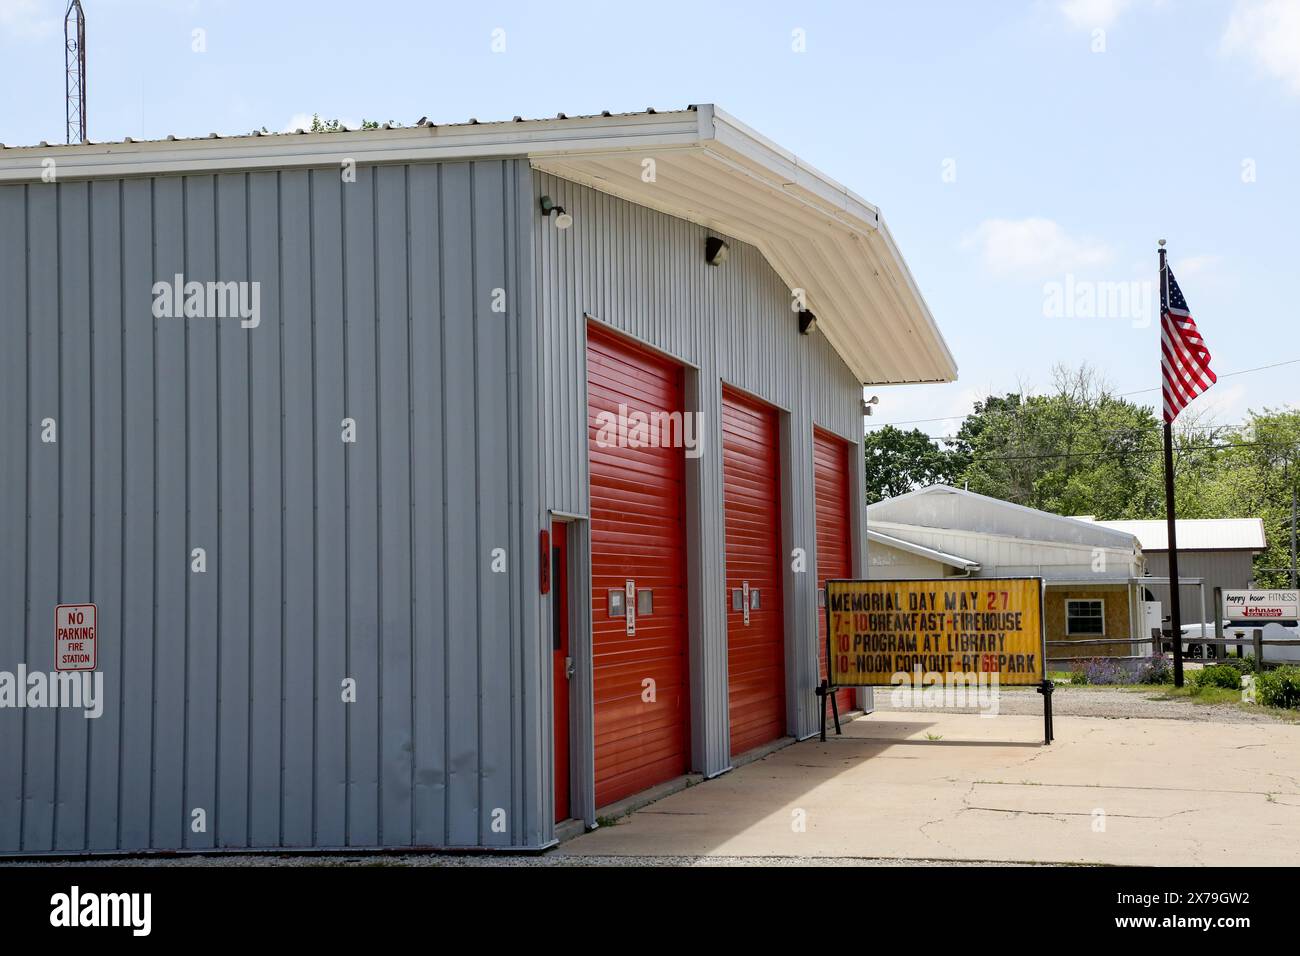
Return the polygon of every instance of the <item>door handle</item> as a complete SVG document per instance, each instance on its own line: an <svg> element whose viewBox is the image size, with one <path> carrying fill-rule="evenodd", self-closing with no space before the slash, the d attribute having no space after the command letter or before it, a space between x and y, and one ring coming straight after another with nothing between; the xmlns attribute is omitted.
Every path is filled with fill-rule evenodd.
<svg viewBox="0 0 1300 956"><path fill-rule="evenodd" d="M572 657L565 657L565 675L566 679L570 679L574 676L575 670L574 661Z"/></svg>

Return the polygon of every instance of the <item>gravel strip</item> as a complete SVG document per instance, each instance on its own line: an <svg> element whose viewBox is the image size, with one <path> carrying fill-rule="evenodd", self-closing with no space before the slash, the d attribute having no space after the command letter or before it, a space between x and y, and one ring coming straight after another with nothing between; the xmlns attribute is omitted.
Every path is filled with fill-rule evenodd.
<svg viewBox="0 0 1300 956"><path fill-rule="evenodd" d="M1246 708L1228 704L1209 704L1183 697L1168 697L1158 689L1079 686L1057 684L1053 697L1053 711L1055 716L1077 716L1119 719L1155 718L1238 724L1251 723L1284 723L1288 721L1262 708ZM1015 688L1001 690L998 713L1008 715L1042 715L1042 698L1034 688ZM979 708L907 707L891 707L889 690L878 688L876 692L877 710L883 712L978 713Z"/></svg>
<svg viewBox="0 0 1300 956"><path fill-rule="evenodd" d="M351 854L343 856L304 855L281 856L273 855L221 854L181 857L115 858L63 861L0 861L0 866L87 867L412 867L821 867L970 866L1031 866L1036 864L945 860L862 858L858 857L804 858L773 856L568 856L559 851L538 855L473 854L469 855L429 854Z"/></svg>

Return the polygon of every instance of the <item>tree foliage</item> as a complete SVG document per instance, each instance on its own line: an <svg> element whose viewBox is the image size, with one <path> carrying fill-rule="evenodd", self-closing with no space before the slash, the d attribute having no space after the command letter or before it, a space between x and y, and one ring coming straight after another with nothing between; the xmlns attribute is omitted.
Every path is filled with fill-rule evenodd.
<svg viewBox="0 0 1300 956"><path fill-rule="evenodd" d="M1091 515L1100 520L1165 518L1162 424L1153 409L1113 394L1093 368L1056 368L1052 388L1047 394L1008 393L979 400L954 435L938 436L886 426L866 436L866 495L869 502L940 482L1060 515ZM1290 576L1280 569L1290 565L1291 496L1300 481L1300 410L1251 411L1242 425L1217 427L1204 424L1189 410L1180 415L1174 433L1175 490L1179 518L1261 517L1270 547L1256 559L1256 580L1263 586L1285 586Z"/></svg>
<svg viewBox="0 0 1300 956"><path fill-rule="evenodd" d="M916 488L936 483L950 484L958 479L961 469L960 459L935 443L922 431L915 429L904 431L890 425L866 434L865 479L868 503L899 495Z"/></svg>
<svg viewBox="0 0 1300 956"><path fill-rule="evenodd" d="M1158 458L1161 447L1160 428L1150 409L1109 393L1093 370L1085 366L1076 370L1056 369L1054 390L1046 395L1010 394L981 401L959 429L952 449L967 463L962 475L972 491L1061 515L1094 514L1099 518L1130 517L1132 512L1150 509L1154 490L1146 482L1152 460Z"/></svg>
<svg viewBox="0 0 1300 956"><path fill-rule="evenodd" d="M319 114L314 113L309 131L314 133L347 131L350 129L338 119L322 120ZM359 129L366 130L379 128L380 124L378 121L362 119ZM390 120L390 125L399 126L401 125Z"/></svg>
<svg viewBox="0 0 1300 956"><path fill-rule="evenodd" d="M344 132L352 129L336 118L332 119L322 119L318 113L313 113L312 120L307 132L315 133ZM358 129L365 130L378 129L381 125L379 121L363 119ZM401 123L389 120L388 126L401 127ZM263 125L258 132L269 135L269 130Z"/></svg>

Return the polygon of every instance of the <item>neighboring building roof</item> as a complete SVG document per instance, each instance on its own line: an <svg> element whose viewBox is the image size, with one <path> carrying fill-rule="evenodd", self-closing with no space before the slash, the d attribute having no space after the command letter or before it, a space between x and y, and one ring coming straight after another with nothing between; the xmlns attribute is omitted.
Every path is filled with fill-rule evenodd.
<svg viewBox="0 0 1300 956"><path fill-rule="evenodd" d="M1263 551L1267 545L1262 520L1257 518L1235 518L1231 519L1176 519L1178 551L1240 550ZM1144 552L1168 551L1167 524L1166 519L1097 521L1091 518L1082 518L1078 520L1093 521L1098 525L1131 534L1138 538Z"/></svg>
<svg viewBox="0 0 1300 956"><path fill-rule="evenodd" d="M868 529L867 536L869 540L947 565L963 571L978 572L981 567L979 563L962 557L911 542L895 536Z"/></svg>
<svg viewBox="0 0 1300 956"><path fill-rule="evenodd" d="M1133 534L1094 523L1058 515L937 483L900 496L870 504L866 509L868 524L873 521L918 525L930 528L998 535L1011 538L1133 550L1138 542Z"/></svg>
<svg viewBox="0 0 1300 956"><path fill-rule="evenodd" d="M0 182L41 183L44 159L56 157L59 180L196 172L336 166L345 158L363 164L526 156L537 169L699 224L757 247L790 289L804 289L806 306L818 316L818 328L863 384L951 381L956 379L956 364L877 208L717 108L706 104L683 110L498 122L439 125L326 133L271 134L208 138L0 149ZM654 159L654 177L643 180L645 159Z"/></svg>

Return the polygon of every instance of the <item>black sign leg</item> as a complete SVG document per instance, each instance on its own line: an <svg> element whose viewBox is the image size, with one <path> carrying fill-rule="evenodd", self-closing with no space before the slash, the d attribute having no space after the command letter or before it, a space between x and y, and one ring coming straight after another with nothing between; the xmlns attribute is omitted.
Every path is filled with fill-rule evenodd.
<svg viewBox="0 0 1300 956"><path fill-rule="evenodd" d="M820 685L817 687L816 692L820 700L820 738L821 742L827 741L826 698L826 690L827 682L823 679Z"/></svg>
<svg viewBox="0 0 1300 956"><path fill-rule="evenodd" d="M1054 682L1045 679L1038 690L1044 696L1044 745L1050 745L1054 738L1053 726L1052 695L1054 688Z"/></svg>
<svg viewBox="0 0 1300 956"><path fill-rule="evenodd" d="M834 717L835 731L837 735L842 735L842 731L838 711L838 706L836 689L828 686L827 692L830 697L831 706Z"/></svg>

